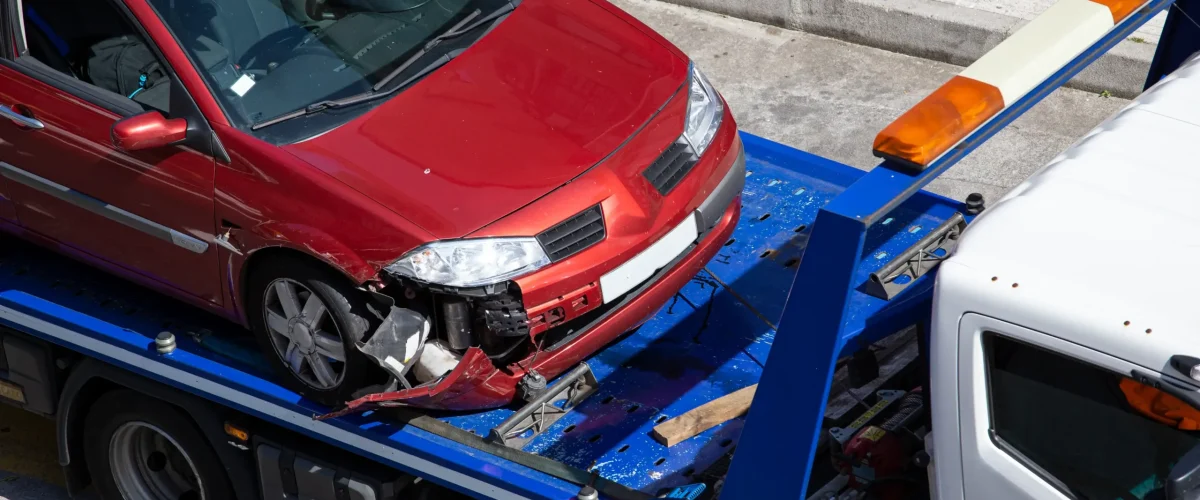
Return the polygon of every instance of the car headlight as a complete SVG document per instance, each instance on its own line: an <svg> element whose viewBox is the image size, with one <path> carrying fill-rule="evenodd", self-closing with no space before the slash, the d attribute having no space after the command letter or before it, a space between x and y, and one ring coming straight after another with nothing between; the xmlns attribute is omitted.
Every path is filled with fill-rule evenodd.
<svg viewBox="0 0 1200 500"><path fill-rule="evenodd" d="M413 250L385 268L387 271L424 282L457 287L472 287L498 283L530 272L549 264L550 260L537 240L533 238L488 238L482 239L450 240L433 242Z"/></svg>
<svg viewBox="0 0 1200 500"><path fill-rule="evenodd" d="M692 62L689 69L689 99L684 136L698 156L703 154L714 138L723 118L723 105L719 96L707 79Z"/></svg>

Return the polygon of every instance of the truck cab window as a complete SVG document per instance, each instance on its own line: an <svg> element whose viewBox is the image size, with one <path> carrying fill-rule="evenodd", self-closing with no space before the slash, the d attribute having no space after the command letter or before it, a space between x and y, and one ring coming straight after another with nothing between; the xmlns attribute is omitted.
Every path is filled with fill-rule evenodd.
<svg viewBox="0 0 1200 500"><path fill-rule="evenodd" d="M24 0L21 5L29 56L57 71L91 85L133 100L146 108L167 112L169 100L169 78L166 69L158 60L150 48L114 5L109 0Z"/></svg>
<svg viewBox="0 0 1200 500"><path fill-rule="evenodd" d="M1011 339L989 333L985 339L988 373L992 435L999 445L1051 483L1078 497L1093 499L1138 499L1157 498L1172 466L1185 454L1200 442L1200 435L1193 431L1196 422L1188 415L1200 415L1195 409L1176 399L1115 373ZM1163 403L1172 408L1163 412Z"/></svg>

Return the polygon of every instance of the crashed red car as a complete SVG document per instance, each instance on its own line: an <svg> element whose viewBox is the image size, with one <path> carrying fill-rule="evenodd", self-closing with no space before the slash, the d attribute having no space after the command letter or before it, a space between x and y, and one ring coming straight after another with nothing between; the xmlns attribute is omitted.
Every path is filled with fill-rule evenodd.
<svg viewBox="0 0 1200 500"><path fill-rule="evenodd" d="M734 121L721 97L683 53L633 18L602 0L27 0L6 3L0 92L0 226L249 327L285 384L309 398L332 405L380 402L459 411L512 403L522 378L553 379L649 317L706 264L729 237L738 217L746 166Z"/></svg>

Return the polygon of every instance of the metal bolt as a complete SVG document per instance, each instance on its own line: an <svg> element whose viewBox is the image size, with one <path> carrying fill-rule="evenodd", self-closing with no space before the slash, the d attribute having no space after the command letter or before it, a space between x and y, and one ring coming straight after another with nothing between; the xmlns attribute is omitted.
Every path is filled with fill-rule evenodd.
<svg viewBox="0 0 1200 500"><path fill-rule="evenodd" d="M175 335L168 331L161 332L156 338L155 341L157 352L161 354L167 354L173 352L176 347Z"/></svg>
<svg viewBox="0 0 1200 500"><path fill-rule="evenodd" d="M577 496L577 500L598 500L598 492L594 487L590 486L584 486L579 492Z"/></svg>

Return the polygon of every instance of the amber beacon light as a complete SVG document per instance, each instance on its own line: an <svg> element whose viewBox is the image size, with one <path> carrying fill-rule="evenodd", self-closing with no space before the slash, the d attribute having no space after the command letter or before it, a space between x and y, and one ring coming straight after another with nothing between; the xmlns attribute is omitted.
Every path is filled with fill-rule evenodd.
<svg viewBox="0 0 1200 500"><path fill-rule="evenodd" d="M907 111L880 132L873 143L873 154L908 168L923 170L1007 107L1018 101L1112 31L1117 25L1146 4L1148 0L1059 0L1057 3Z"/></svg>

